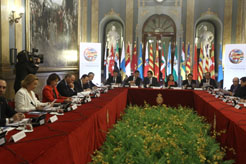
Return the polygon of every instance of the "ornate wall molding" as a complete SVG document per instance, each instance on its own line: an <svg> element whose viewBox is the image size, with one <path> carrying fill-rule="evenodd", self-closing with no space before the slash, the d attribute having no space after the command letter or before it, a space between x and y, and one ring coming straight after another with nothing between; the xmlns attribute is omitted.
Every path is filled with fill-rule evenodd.
<svg viewBox="0 0 246 164"><path fill-rule="evenodd" d="M98 13L99 9L99 1L97 0L92 0L91 15L91 42L98 42L98 33L99 33L98 29L99 27L98 28L99 11Z"/></svg>
<svg viewBox="0 0 246 164"><path fill-rule="evenodd" d="M134 8L134 1L132 0L126 0L126 16L125 25L126 23L125 31L126 31L125 35L126 41L126 45L128 42L132 43L133 41L133 16L134 10L133 12Z"/></svg>
<svg viewBox="0 0 246 164"><path fill-rule="evenodd" d="M87 0L82 0L82 19L81 17L82 21L82 37L81 35L82 39L81 37L82 42L87 42L87 14L88 10L87 12L88 8L87 10L88 7Z"/></svg>
<svg viewBox="0 0 246 164"><path fill-rule="evenodd" d="M231 43L231 39L232 25L232 11L233 1L231 0L225 0L224 16L224 26L223 41L223 45L225 45ZM223 51L224 53L224 49L223 47Z"/></svg>

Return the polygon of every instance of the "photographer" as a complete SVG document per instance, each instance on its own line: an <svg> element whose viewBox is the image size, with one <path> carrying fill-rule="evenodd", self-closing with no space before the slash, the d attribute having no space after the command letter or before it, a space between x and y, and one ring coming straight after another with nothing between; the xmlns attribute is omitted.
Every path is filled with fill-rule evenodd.
<svg viewBox="0 0 246 164"><path fill-rule="evenodd" d="M34 56L34 52L30 55L28 54L30 53L24 50L20 52L17 57L18 61L15 66L16 76L14 86L15 94L21 87L21 81L29 74L36 74L36 73L39 68L40 58L35 58L31 57ZM37 51L35 48L33 51Z"/></svg>

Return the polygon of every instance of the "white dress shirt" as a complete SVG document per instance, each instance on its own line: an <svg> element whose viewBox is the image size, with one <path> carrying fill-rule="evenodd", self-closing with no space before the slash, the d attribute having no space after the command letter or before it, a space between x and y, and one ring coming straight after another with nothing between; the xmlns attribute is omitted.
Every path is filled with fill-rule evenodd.
<svg viewBox="0 0 246 164"><path fill-rule="evenodd" d="M34 110L36 110L36 107L40 106L44 106L49 104L47 103L41 103L36 97L34 92L32 90L31 92L31 96L29 93L27 89L26 88L23 88L19 89L15 96L15 110L18 112L28 112Z"/></svg>

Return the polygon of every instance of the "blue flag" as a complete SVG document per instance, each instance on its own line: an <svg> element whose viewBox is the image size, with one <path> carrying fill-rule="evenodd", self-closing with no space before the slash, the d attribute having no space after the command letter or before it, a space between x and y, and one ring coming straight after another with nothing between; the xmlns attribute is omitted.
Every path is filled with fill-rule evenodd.
<svg viewBox="0 0 246 164"><path fill-rule="evenodd" d="M171 70L171 43L169 43L168 53L167 66L167 76L172 73Z"/></svg>
<svg viewBox="0 0 246 164"><path fill-rule="evenodd" d="M223 80L223 73L222 60L222 44L220 44L220 52L219 61L218 74L218 80L216 81L221 82L219 81Z"/></svg>
<svg viewBox="0 0 246 164"><path fill-rule="evenodd" d="M142 43L140 43L140 46L138 60L138 70L140 73L140 78L144 79L143 78L143 67L142 54Z"/></svg>

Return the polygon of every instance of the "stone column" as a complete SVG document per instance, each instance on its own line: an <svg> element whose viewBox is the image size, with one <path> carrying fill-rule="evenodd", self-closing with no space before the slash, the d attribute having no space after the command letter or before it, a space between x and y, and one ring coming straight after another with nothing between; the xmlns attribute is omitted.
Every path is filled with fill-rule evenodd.
<svg viewBox="0 0 246 164"><path fill-rule="evenodd" d="M99 12L98 14L99 6L99 1L97 0L92 0L91 16L91 42L98 42L98 34L99 30L97 29L99 29L98 24L98 20L99 14L98 16Z"/></svg>
<svg viewBox="0 0 246 164"><path fill-rule="evenodd" d="M126 34L125 35L126 37L125 42L126 40L125 44L125 46L128 42L133 43L133 13L134 1L132 0L126 0L126 23L125 21L126 26L125 30Z"/></svg>

